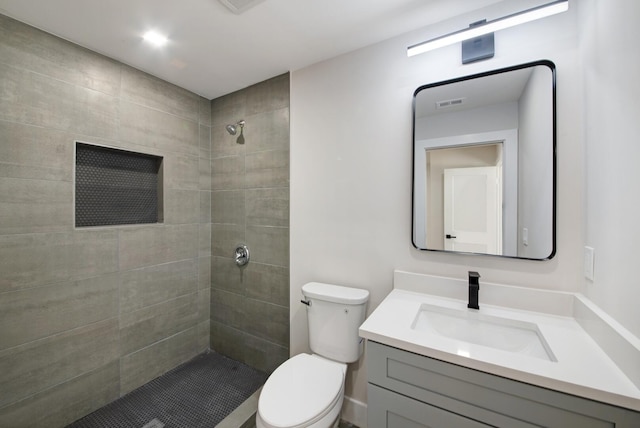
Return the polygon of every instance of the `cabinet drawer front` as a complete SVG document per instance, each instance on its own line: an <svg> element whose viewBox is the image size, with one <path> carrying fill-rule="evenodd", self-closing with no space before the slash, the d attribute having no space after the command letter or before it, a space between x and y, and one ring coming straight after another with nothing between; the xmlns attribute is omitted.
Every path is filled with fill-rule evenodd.
<svg viewBox="0 0 640 428"><path fill-rule="evenodd" d="M490 426L410 398L401 395L369 383L368 388L368 428L449 428L453 427L460 428L486 428Z"/></svg>
<svg viewBox="0 0 640 428"><path fill-rule="evenodd" d="M508 379L415 354L377 343L368 341L367 358L369 382L382 387L433 405L495 426L522 427L542 426L552 428L579 427L583 428L634 427L640 426L640 414L624 409Z"/></svg>

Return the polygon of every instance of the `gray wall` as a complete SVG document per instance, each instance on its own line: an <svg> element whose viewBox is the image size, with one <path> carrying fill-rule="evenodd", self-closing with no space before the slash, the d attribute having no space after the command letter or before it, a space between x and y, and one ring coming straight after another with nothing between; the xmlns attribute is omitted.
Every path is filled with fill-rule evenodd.
<svg viewBox="0 0 640 428"><path fill-rule="evenodd" d="M209 319L211 243L211 186L210 139L211 105L208 100L112 60L0 15L0 426L60 426L69 423L209 348ZM117 147L164 156L164 224L75 229L73 219L74 140ZM268 237L252 224L250 230L261 239ZM260 190L253 191L253 207L261 200ZM259 180L262 170L246 175ZM247 133L248 146L255 140ZM273 154L260 152L254 158ZM256 245L256 260L262 258ZM271 264L281 260L263 259ZM216 216L225 209L213 210Z"/></svg>
<svg viewBox="0 0 640 428"><path fill-rule="evenodd" d="M212 101L212 277L211 300L211 345L214 350L269 373L289 357L289 74L285 74ZM236 267L233 260L234 250L238 243L244 243L250 248L251 262L243 268ZM236 144L236 136L229 135L224 128L226 124L235 123L241 119L247 120L244 129L245 145Z"/></svg>

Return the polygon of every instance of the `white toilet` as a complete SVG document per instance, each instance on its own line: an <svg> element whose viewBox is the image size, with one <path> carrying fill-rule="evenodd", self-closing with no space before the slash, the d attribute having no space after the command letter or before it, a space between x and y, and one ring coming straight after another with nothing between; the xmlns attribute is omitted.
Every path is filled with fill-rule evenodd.
<svg viewBox="0 0 640 428"><path fill-rule="evenodd" d="M314 354L299 354L286 361L277 368L266 381L259 398L256 420L256 428L326 428L338 425L344 397L344 387L347 364L358 360L362 353L363 341L358 335L358 328L364 321L369 292L365 290L313 282L303 285L302 290L307 308L310 348Z"/></svg>

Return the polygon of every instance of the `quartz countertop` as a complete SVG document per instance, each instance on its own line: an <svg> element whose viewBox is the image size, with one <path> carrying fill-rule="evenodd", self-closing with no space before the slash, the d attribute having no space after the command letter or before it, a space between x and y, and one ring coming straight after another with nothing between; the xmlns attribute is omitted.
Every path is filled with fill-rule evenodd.
<svg viewBox="0 0 640 428"><path fill-rule="evenodd" d="M418 354L474 369L539 386L635 410L640 412L640 390L610 358L573 317L506 307L483 303L481 284L480 313L535 324L549 346L557 361L552 361L461 341L430 332L411 328L423 304L431 305L463 311L476 311L467 308L464 300L395 288L373 312L360 327L360 337Z"/></svg>

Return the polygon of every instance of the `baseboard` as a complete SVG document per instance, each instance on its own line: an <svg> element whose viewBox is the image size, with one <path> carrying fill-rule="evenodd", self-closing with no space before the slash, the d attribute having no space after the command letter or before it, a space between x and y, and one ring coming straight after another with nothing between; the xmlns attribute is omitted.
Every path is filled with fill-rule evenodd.
<svg viewBox="0 0 640 428"><path fill-rule="evenodd" d="M341 419L357 427L362 428L367 428L367 404L351 398L346 396L343 403Z"/></svg>

